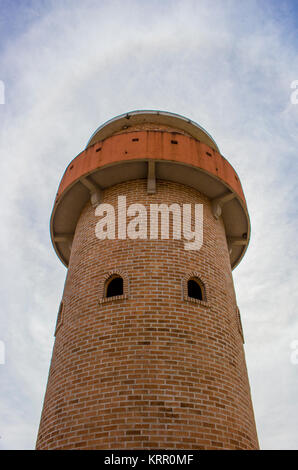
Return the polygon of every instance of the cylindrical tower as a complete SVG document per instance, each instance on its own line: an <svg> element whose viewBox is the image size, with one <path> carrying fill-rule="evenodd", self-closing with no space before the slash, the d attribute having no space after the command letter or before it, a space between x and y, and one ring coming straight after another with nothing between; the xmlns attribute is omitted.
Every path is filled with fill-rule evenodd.
<svg viewBox="0 0 298 470"><path fill-rule="evenodd" d="M38 449L258 449L258 443L243 347L243 333L233 285L232 270L243 257L249 240L250 224L245 200L239 178L208 133L195 123L179 115L158 111L136 111L112 119L95 132L84 150L67 167L59 187L51 218L51 235L55 250L68 271L56 325L55 342L37 442ZM187 244L198 233L198 246L195 250ZM187 226L187 207L192 217L192 224Z"/></svg>

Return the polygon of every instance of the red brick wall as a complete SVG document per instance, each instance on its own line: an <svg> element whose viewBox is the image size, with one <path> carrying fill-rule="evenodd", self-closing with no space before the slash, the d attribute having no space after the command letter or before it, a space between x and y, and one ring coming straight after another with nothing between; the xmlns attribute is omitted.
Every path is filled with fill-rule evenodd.
<svg viewBox="0 0 298 470"><path fill-rule="evenodd" d="M57 332L37 444L37 449L103 449L132 448L157 449L256 449L258 445L241 335L238 327L236 302L223 223L213 217L208 199L192 188L164 181L157 181L157 194L147 195L145 179L120 184L105 191L103 201L117 206L117 195L127 195L127 205L137 202L144 204L149 210L149 203L204 203L204 242L200 251L185 251L184 240L98 240L95 236L95 226L98 220L90 203L84 208L76 229L63 298L63 319ZM206 288L206 303L186 301L182 292L187 275L199 273ZM114 271L124 275L124 299L102 301L104 280Z"/></svg>

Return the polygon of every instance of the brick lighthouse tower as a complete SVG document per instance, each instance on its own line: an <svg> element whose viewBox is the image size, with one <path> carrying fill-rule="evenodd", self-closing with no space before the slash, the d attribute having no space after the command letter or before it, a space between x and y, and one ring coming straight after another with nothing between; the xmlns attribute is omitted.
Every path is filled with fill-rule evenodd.
<svg viewBox="0 0 298 470"><path fill-rule="evenodd" d="M56 325L55 341L37 442L38 449L258 449L258 443L243 347L243 333L233 285L232 270L241 260L246 250L250 234L250 224L245 199L238 176L208 133L197 124L179 115L158 111L135 111L115 118L103 125L93 134L86 147L67 167L59 187L51 218L51 236L56 253L68 270ZM184 236L179 237L179 209L186 206L202 208L202 244L200 249L186 249ZM129 237L126 225L141 208L147 211L140 222L149 229L151 210L155 209L160 225L154 235ZM98 238L98 222L103 219L97 207L114 211L114 219L109 226L109 237ZM161 236L160 231L162 218L170 236Z"/></svg>

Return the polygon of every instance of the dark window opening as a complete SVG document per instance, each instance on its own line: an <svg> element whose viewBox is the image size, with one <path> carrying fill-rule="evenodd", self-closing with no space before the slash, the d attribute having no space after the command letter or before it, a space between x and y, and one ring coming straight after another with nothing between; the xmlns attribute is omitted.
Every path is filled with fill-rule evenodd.
<svg viewBox="0 0 298 470"><path fill-rule="evenodd" d="M203 300L203 293L202 288L198 281L194 279L190 279L187 284L188 293L188 297L190 297L199 300Z"/></svg>
<svg viewBox="0 0 298 470"><path fill-rule="evenodd" d="M106 298L111 297L123 295L123 280L120 276L116 276L109 280L106 287Z"/></svg>
<svg viewBox="0 0 298 470"><path fill-rule="evenodd" d="M57 319L57 324L59 324L60 323L62 319L63 303L64 302L61 302L59 308Z"/></svg>

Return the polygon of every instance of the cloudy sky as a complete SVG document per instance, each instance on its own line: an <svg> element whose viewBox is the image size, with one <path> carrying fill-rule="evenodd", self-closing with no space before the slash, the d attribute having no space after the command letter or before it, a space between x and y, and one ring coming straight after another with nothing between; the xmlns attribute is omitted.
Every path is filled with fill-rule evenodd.
<svg viewBox="0 0 298 470"><path fill-rule="evenodd" d="M56 191L65 167L85 146L92 132L108 119L125 112L138 109L159 109L185 115L206 128L240 176L247 200L252 226L252 237L246 256L233 273L246 341L245 351L260 444L263 449L298 449L298 356L293 347L298 345L298 245L297 241L298 225L298 104L291 103L291 83L298 78L298 1L178 0L82 0L0 0L0 218L1 281L0 346L5 346L5 364L0 364L0 449L33 449L35 444L53 343L53 332L66 274L66 270L56 256L50 242L49 219Z"/></svg>

